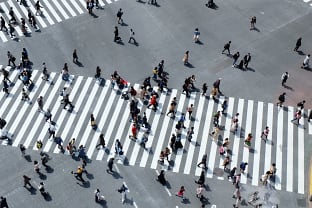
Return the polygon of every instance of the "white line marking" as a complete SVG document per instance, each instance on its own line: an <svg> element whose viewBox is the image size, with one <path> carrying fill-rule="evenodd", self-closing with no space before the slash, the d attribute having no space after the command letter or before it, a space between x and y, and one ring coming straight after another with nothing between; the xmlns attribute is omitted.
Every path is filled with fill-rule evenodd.
<svg viewBox="0 0 312 208"><path fill-rule="evenodd" d="M304 142L305 138L304 137L304 120L302 117L302 124L298 126L298 193L300 194L304 194L305 182L305 177L304 172L305 174L304 160L305 162L304 156L305 150L304 152L305 147Z"/></svg>
<svg viewBox="0 0 312 208"><path fill-rule="evenodd" d="M275 188L279 190L281 190L282 174L282 159L283 153L282 155L283 145L283 116L284 110L280 107L278 107L278 112L277 129L277 133L276 152L276 166L277 170L276 173ZM290 122L289 120L288 122Z"/></svg>
<svg viewBox="0 0 312 208"><path fill-rule="evenodd" d="M44 5L42 9L41 7L41 11L43 12L43 17L39 17L43 19L46 18L51 26L52 24L53 26L54 22L50 16L47 11L44 7ZM34 4L35 4L34 0L32 0L33 4L31 4L30 3L30 8L34 15L36 12L36 10L33 5Z"/></svg>
<svg viewBox="0 0 312 208"><path fill-rule="evenodd" d="M77 15L73 10L69 4L68 5L67 1L61 1L66 8L73 17L77 16Z"/></svg>
<svg viewBox="0 0 312 208"><path fill-rule="evenodd" d="M287 170L287 175L286 180L287 178L286 185L286 190L290 192L294 191L293 190L293 130L294 124L289 120L292 120L294 115L294 108L292 107L288 107L288 114L287 121L288 126L287 131L287 162L286 166Z"/></svg>
<svg viewBox="0 0 312 208"><path fill-rule="evenodd" d="M61 22L62 20L54 9L52 5L50 4L48 0L43 0L44 4L48 7L49 10L57 21L57 22ZM47 13L46 11L45 14Z"/></svg>

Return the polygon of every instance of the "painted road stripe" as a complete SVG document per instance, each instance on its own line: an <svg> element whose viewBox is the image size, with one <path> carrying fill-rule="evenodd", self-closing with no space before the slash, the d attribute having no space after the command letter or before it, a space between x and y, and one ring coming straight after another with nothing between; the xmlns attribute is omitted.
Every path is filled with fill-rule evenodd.
<svg viewBox="0 0 312 208"><path fill-rule="evenodd" d="M55 123L56 123L56 130L55 135L57 135L59 129L62 125L66 116L68 116L68 114L73 114L74 112L74 111L70 113L63 110L62 110L58 119ZM79 76L76 82L69 95L69 99L71 102L76 95L78 91L79 87L82 82L83 78L82 76ZM54 142L53 139L49 139L46 141L46 145L45 145L43 150L44 152L48 152L49 151L51 147ZM60 107L62 108L61 104ZM62 77L58 78L61 79L61 78ZM66 125L67 124L63 125L66 126ZM84 96L79 96L82 97ZM69 128L64 128L67 129Z"/></svg>
<svg viewBox="0 0 312 208"><path fill-rule="evenodd" d="M277 168L275 180L275 188L279 190L281 190L282 174L282 159L283 153L282 155L283 145L283 109L280 107L278 107L278 114L277 127L277 131L276 154L276 168ZM288 122L290 122L289 120Z"/></svg>
<svg viewBox="0 0 312 208"><path fill-rule="evenodd" d="M18 134L17 137L22 137L26 135L25 132L31 123L32 127L36 126L38 129L38 126L33 124L40 124L41 121L44 117L44 113L46 112L47 108L47 101L50 97L54 97L54 94L49 93L46 98L46 95L51 86L49 83L45 83L44 87L40 93L39 97L40 96L43 96L44 110L44 112L39 114L38 116L35 116L35 114L38 114L38 107L34 105L33 106L31 110L28 114L23 126L21 130ZM28 136L24 143L24 145L27 149L28 148L31 142L34 137L30 137ZM50 79L53 80L55 76L55 73L52 72L50 75ZM34 121L31 120L35 117L37 119ZM39 80L41 83L41 78L39 75ZM35 132L36 132L36 130L32 130ZM38 140L40 139L41 140L39 137Z"/></svg>
<svg viewBox="0 0 312 208"><path fill-rule="evenodd" d="M251 100L248 100L246 119L245 133L245 137L244 140L246 139L249 133L251 133L252 117L253 107L253 103L255 103ZM244 145L243 156L243 161L248 163L249 159L249 148ZM249 167L247 167L247 168L244 175L243 173L241 176L241 183L247 184L247 176ZM253 135L253 140L252 138L251 144L253 144L256 137L255 139L255 135ZM255 151L259 151L258 150L254 147ZM251 145L253 146L255 145ZM252 148L251 146L250 148Z"/></svg>
<svg viewBox="0 0 312 208"><path fill-rule="evenodd" d="M21 20L21 18L23 18L16 7L15 8L15 4L11 1L13 0L8 0L7 3L11 6L9 7L13 7L13 9L14 13L18 19L19 23ZM30 27L27 23L27 17L25 20L25 24L27 32L30 32L31 34L31 31Z"/></svg>
<svg viewBox="0 0 312 208"><path fill-rule="evenodd" d="M38 20L38 21L43 28L47 27L47 26L44 21L43 21L41 16L35 16L35 19ZM26 21L30 20L28 18L28 10L27 12L26 7L22 6L20 8L24 14L25 16L25 21ZM35 14L33 10L33 7L29 7L27 8L31 9L32 14Z"/></svg>
<svg viewBox="0 0 312 208"><path fill-rule="evenodd" d="M209 137L209 128L208 128L210 125L213 111L214 101L211 99L209 99L208 103L208 107L207 111L205 115L206 117L204 125L205 129L204 127L203 132L200 147L199 153L198 160L196 165L200 162L203 155L205 154L209 155L206 151L207 144ZM202 170L203 169L196 166L195 173L196 176L199 176Z"/></svg>
<svg viewBox="0 0 312 208"><path fill-rule="evenodd" d="M179 172L180 165L182 160L184 149L185 148L180 148L182 149L178 149L176 155L173 170L171 171L175 172ZM182 131L181 140L181 144L182 142L183 147L185 147L186 140L186 135L187 131L190 126L190 120L186 117L188 117L186 110L181 110L185 112L186 122L185 120L184 124L186 127L186 131ZM195 101L196 93L192 92L188 102L187 107L191 105L191 104L195 104ZM185 96L183 93L181 96Z"/></svg>
<svg viewBox="0 0 312 208"><path fill-rule="evenodd" d="M77 0L70 0L70 1L74 7L79 13L79 14L83 14L84 12L81 8L76 1Z"/></svg>
<svg viewBox="0 0 312 208"><path fill-rule="evenodd" d="M287 168L287 175L286 180L287 178L286 185L286 190L290 192L294 191L293 190L293 127L295 125L291 122L289 121L293 119L294 112L294 108L292 107L288 107L288 118L287 139Z"/></svg>
<svg viewBox="0 0 312 208"><path fill-rule="evenodd" d="M157 145L154 153L153 158L151 165L151 168L156 170L158 162L160 153L162 151L162 147L165 139L165 133L168 129L168 126L163 124L161 131L163 133L159 135L159 137ZM180 99L178 102L178 105L176 113L174 125L172 126L172 130L170 136L175 132L175 124L178 120L183 110L183 107L185 99L185 95L181 94ZM171 156L170 154L169 156Z"/></svg>
<svg viewBox="0 0 312 208"><path fill-rule="evenodd" d="M44 4L43 6L42 4L43 8L41 8L42 14L43 15L39 17L43 19L45 19L46 18L51 26L52 24L53 26L54 22L47 11L46 10ZM30 0L32 1L32 5L31 3L30 6L29 6L33 14L37 13L36 12L36 10L33 5L35 4L34 0Z"/></svg>
<svg viewBox="0 0 312 208"><path fill-rule="evenodd" d="M52 14L57 21L57 22L61 22L62 20L54 9L52 5L50 4L48 0L43 0L44 4L48 7L48 9ZM45 13L47 13L46 11Z"/></svg>
<svg viewBox="0 0 312 208"><path fill-rule="evenodd" d="M57 0L53 1L54 5L58 8L58 10L62 15L65 19L68 19L69 17L62 7L58 2Z"/></svg>
<svg viewBox="0 0 312 208"><path fill-rule="evenodd" d="M8 40L5 35L3 31L0 32L0 37L2 41L3 42L7 42ZM8 27L7 26L7 28L8 28Z"/></svg>
<svg viewBox="0 0 312 208"><path fill-rule="evenodd" d="M255 140L255 145L254 150L255 148L254 155L252 173L252 185L256 186L257 184L258 186L259 176L259 172L260 158L261 146L262 140L261 136L263 129L267 126L262 127L263 113L263 102L258 102L257 112L256 117L257 115L256 128L256 132L254 142ZM269 132L270 135L272 133L270 132ZM271 131L271 129L269 130Z"/></svg>
<svg viewBox="0 0 312 208"><path fill-rule="evenodd" d="M311 134L312 134L312 121L311 119L309 123L308 121L308 133ZM312 110L311 108L309 111L308 117L310 113Z"/></svg>
<svg viewBox="0 0 312 208"><path fill-rule="evenodd" d="M0 6L3 10L5 14L6 15L8 20L10 20L9 11L4 2L0 2ZM18 35L19 36L24 36L24 35L21 30L19 26L14 26L14 28L16 32Z"/></svg>
<svg viewBox="0 0 312 208"><path fill-rule="evenodd" d="M270 169L271 161L271 150L273 143L272 136L274 131L273 126L274 104L270 103L268 105L267 122L267 126L269 127L270 131L269 135L268 136L268 141L266 142L265 149L265 155L264 166L264 170L265 172L269 170Z"/></svg>
<svg viewBox="0 0 312 208"><path fill-rule="evenodd" d="M192 116L195 120L194 125L194 132L192 140L190 143L188 150L188 155L187 153L186 161L184 169L184 174L190 174L191 168L192 166L194 153L197 142L198 132L199 132L200 122L202 118L204 105L206 100L204 96L201 96L199 92L200 97L199 100L199 102L196 109L195 108L196 112L195 118L193 114Z"/></svg>
<svg viewBox="0 0 312 208"><path fill-rule="evenodd" d="M69 118L66 119L65 127L71 126L72 122L73 124L76 118L78 122L77 124L76 122L75 130L74 128L73 135L69 135L68 137L69 130L70 130L74 127L70 128L64 128L64 129L63 133L62 131L60 136L62 139L64 144L65 144L72 138L76 138L76 142L79 140L78 135L81 129L86 129L82 127L84 120L88 111L84 111L81 107L85 97L87 97L88 94L89 96L88 90L94 78L88 77L84 85L83 86L82 91L79 91L78 94L79 95L78 99L74 105L74 108L72 113L71 111ZM86 108L86 106L89 106L92 99L88 99L87 103L83 105L83 108ZM53 152L56 153L60 152L60 149L56 146ZM96 92L91 92L91 96L94 96ZM63 110L62 114L66 114ZM78 113L79 112L80 112L81 111L80 117Z"/></svg>
<svg viewBox="0 0 312 208"><path fill-rule="evenodd" d="M84 8L87 10L86 5L87 7L86 1L82 0L79 0L79 1L83 7Z"/></svg>
<svg viewBox="0 0 312 208"><path fill-rule="evenodd" d="M156 128L157 130L158 123L154 122L152 122L151 130L152 128L153 130L150 134L148 138L148 140L146 144L146 149L147 147L148 151L144 151L142 157L140 164L140 167L145 167L146 165L150 150L152 148L152 144L154 139L155 133ZM162 146L162 145L164 141L165 133L169 123L170 119L171 118L167 116L163 116L165 117L162 123L162 127L160 132L163 132L163 134L160 134L158 139L157 137L157 143L156 147L158 146ZM176 97L177 93L177 91L176 89L172 89L172 90L169 102L175 97ZM157 116L158 121L159 119L161 114L158 114L158 112L156 112L155 118ZM170 102L167 108L164 112L166 114L168 111L170 104ZM163 101L162 103L164 103ZM155 120L156 118L154 119Z"/></svg>
<svg viewBox="0 0 312 208"><path fill-rule="evenodd" d="M67 2L68 1L61 1L62 3L73 17L77 16L77 15L71 7Z"/></svg>
<svg viewBox="0 0 312 208"><path fill-rule="evenodd" d="M298 171L298 193L300 194L304 194L305 179L305 175L303 174L305 173L304 162L305 161L304 154L305 150L304 152L305 147L304 142L305 138L304 137L304 120L302 117L302 125L301 123L298 127Z"/></svg>
<svg viewBox="0 0 312 208"><path fill-rule="evenodd" d="M106 0L107 3L110 4L113 2L110 0Z"/></svg>
<svg viewBox="0 0 312 208"><path fill-rule="evenodd" d="M238 108L237 112L239 113L238 120L239 121L239 125L235 134L233 144L233 148L232 153L233 151L231 162L231 170L234 167L239 167L240 163L238 165L239 144L241 139L240 140L241 130L241 124L243 112L244 103L244 99L239 99L238 104ZM244 160L243 162L245 162Z"/></svg>

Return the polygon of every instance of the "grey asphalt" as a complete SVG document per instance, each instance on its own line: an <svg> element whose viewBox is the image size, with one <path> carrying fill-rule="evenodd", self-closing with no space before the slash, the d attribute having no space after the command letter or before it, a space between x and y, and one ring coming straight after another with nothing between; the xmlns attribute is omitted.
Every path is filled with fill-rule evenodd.
<svg viewBox="0 0 312 208"><path fill-rule="evenodd" d="M218 9L214 11L203 6L203 2L195 3L191 1L159 1L159 7L136 2L123 0L112 4L100 11L95 11L99 18L93 18L86 14L47 28L29 38L22 38L20 42L0 43L4 51L9 50L18 55L24 46L28 49L35 68L40 68L42 61L46 62L49 70L60 72L65 61L70 63L70 71L78 75L93 76L97 65L101 67L105 77L109 77L113 70L117 69L131 83L140 83L147 76L151 75L151 70L161 59L165 59L165 68L170 74L169 87L180 88L185 77L192 74L196 75L198 88L205 81L210 87L212 82L219 77L223 77L221 86L222 90L226 95L248 99L274 102L279 94L284 91L288 92L286 104L293 105L304 98L308 101L307 106L311 108L312 99L308 94L311 87L310 78L310 71L298 69L304 57L292 51L296 40L299 36L303 37L302 53L309 53L311 46L311 29L308 25L311 18L310 8L300 0L292 1L281 0L273 1L250 1L244 0L234 1L216 1ZM232 39L231 51L240 51L241 55L250 52L252 56L250 70L244 72L231 67L231 59L221 54L224 43ZM128 26L119 26L124 45L113 43L113 28L116 24L115 14L120 7L125 11L124 20ZM295 194L280 192L283 204L295 203L293 207L302 207L304 199ZM17 185L16 176L7 181L1 181L2 185L12 191L12 196L16 193L22 193L23 199L28 200L25 194L20 188L16 189ZM55 198L63 198L61 194L57 192L64 182L60 180L59 171L53 171L58 173L51 177L52 184L51 189L55 191ZM280 84L280 76L285 71L290 72L289 89L282 88ZM78 49L78 55L83 67L78 67L71 63L71 55L74 48ZM140 45L127 44L129 27L133 28L136 33L135 37ZM190 50L190 62L194 68L184 67L181 60L185 50ZM201 33L201 45L193 44L192 39L194 27L198 27ZM259 31L249 31L249 18L253 15L257 16L257 27ZM90 204L94 187L88 189L91 195L79 194L76 203L86 202L81 197L91 198ZM0 175L6 176L19 170L19 166L3 165L11 168L11 170ZM149 170L144 170L144 177L152 180L154 172ZM122 180L115 184L110 180L103 179L108 187L117 187ZM64 186L62 190L67 193L76 188L76 184L70 187ZM6 53L1 53L0 61L6 63ZM311 142L308 141L306 158L309 157ZM76 167L76 164L66 165L68 171ZM217 194L211 201L224 199ZM119 201L119 196L112 194L113 201ZM12 164L18 164L10 157L7 161ZM38 205L46 202L38 197ZM60 157L56 164L64 160L60 155L54 158ZM177 180L183 180L185 176L178 175ZM50 203L58 203L52 194L53 198ZM92 180L101 180L100 174ZM26 172L32 174L31 166ZM228 189L221 187L220 193ZM64 199L61 203L70 203ZM66 171L65 175L72 180ZM4 148L3 152L10 150ZM219 180L213 183L221 183Z"/></svg>

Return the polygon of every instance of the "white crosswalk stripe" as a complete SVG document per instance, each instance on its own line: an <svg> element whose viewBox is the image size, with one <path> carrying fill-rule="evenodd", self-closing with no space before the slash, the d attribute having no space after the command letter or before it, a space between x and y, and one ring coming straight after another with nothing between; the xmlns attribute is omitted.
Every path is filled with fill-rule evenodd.
<svg viewBox="0 0 312 208"><path fill-rule="evenodd" d="M196 166L204 154L208 154L207 163L208 167L206 177L222 180L227 177L222 165L225 156L221 156L218 151L225 138L229 138L230 146L231 168L238 167L242 161L249 163L241 179L241 183L261 186L259 180L262 174L269 170L271 164L276 163L277 172L275 178L272 182L277 190L284 190L301 194L305 194L305 169L304 140L309 134L309 130L304 129L305 121L301 120L298 126L290 122L296 109L292 107L279 108L270 103L230 97L221 97L218 103L196 92L192 92L189 98L179 90L174 89L160 93L158 99L159 105L156 112L146 107L146 103L137 96L138 106L142 115L145 111L151 128L145 150L141 147L140 142L144 131L143 127L139 128L137 141L135 142L128 137L131 132L132 124L129 120L130 116L129 101L120 98L120 93L116 84L112 90L110 81L106 80L101 84L93 78L77 76L70 86L62 80L60 74L51 73L49 82L42 80L40 71L34 70L32 74L33 86L29 94L31 102L20 101L23 84L18 78L18 71L13 69L9 77L15 84L10 87L8 97L4 96L4 92L0 92L0 117L6 120L7 124L4 128L12 138L12 146L16 147L20 144L24 144L28 149L37 150L36 142L39 138L44 143L42 151L58 154L62 154L53 139L49 139L48 129L50 124L44 120L44 113L38 111L36 100L39 95L44 97L44 110L51 109L52 119L56 126L56 137L63 139L63 144L65 148L71 138L76 138L76 146L83 145L86 149L86 156L92 160L104 160L108 161L110 157L115 157L115 142L118 138L123 146L124 155L118 160L120 164L127 162L129 165L155 169L161 168L170 171L199 176L203 169ZM169 162L162 165L158 163L160 152L170 145L170 136L175 132L175 126L182 113L186 113L186 109L190 104L194 104L193 120L189 120L187 114L185 123L186 129L182 130L181 141L184 147L169 156ZM226 98L228 102L227 113L220 118L221 129L216 142L208 134L213 128L212 118L215 112L221 110L221 104ZM72 113L62 109L60 92L65 85L71 89L70 98L74 105ZM166 116L171 100L177 96L177 112L175 118ZM234 134L230 132L232 116L239 112L239 127ZM100 149L96 148L100 134L104 135L106 147ZM186 141L186 135L188 128L194 126L194 134L191 142ZM261 138L261 133L267 125L270 130L266 144ZM249 133L252 133L253 137L250 149L244 146L244 141ZM92 112L95 117L97 128L93 130L90 124L90 116ZM139 91L140 85L134 83L133 87ZM3 141L1 145L7 145L7 141ZM64 157L69 154L66 150ZM158 87L152 88L157 91ZM122 90L127 91L128 87Z"/></svg>
<svg viewBox="0 0 312 208"><path fill-rule="evenodd" d="M29 34L32 30L36 31L40 28L46 28L57 23L70 19L79 15L87 13L86 2L85 0L69 0L65 1L61 0L52 0L54 1L46 0L40 0L42 15L35 15L35 18L37 21L38 28L34 29L31 28L28 21L28 8L34 14L36 14L35 4L37 0L27 0L27 7L18 3L14 0L8 0L5 2L0 2L0 6L4 12L3 16L7 22L10 18L9 14L9 8L12 7L15 14L18 23L22 17L26 20L26 29ZM19 25L14 25L16 37L22 37L24 36ZM3 43L8 41L7 32L0 31L0 39ZM112 1L110 0L99 0L99 6L103 7L108 4L110 4L117 0ZM95 8L94 12L95 11L102 11Z"/></svg>

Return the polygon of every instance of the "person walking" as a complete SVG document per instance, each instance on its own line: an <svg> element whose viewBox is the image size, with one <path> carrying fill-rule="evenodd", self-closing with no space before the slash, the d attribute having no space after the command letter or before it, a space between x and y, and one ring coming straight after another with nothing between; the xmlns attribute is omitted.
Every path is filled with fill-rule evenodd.
<svg viewBox="0 0 312 208"><path fill-rule="evenodd" d="M246 167L248 164L247 162L241 162L240 167L241 174L242 172L244 174Z"/></svg>
<svg viewBox="0 0 312 208"><path fill-rule="evenodd" d="M35 160L34 163L34 171L39 174L40 174L40 169L39 162Z"/></svg>
<svg viewBox="0 0 312 208"><path fill-rule="evenodd" d="M48 119L51 123L52 121L52 115L50 110L49 107L45 113L45 117L47 123Z"/></svg>
<svg viewBox="0 0 312 208"><path fill-rule="evenodd" d="M243 60L243 64L246 70L247 69L248 69L249 62L251 61L251 56L249 52L248 54L244 56Z"/></svg>
<svg viewBox="0 0 312 208"><path fill-rule="evenodd" d="M299 122L302 116L302 114L301 110L297 110L295 114L294 113L294 118L290 121L292 122L296 121L296 123L294 123L298 126L300 123Z"/></svg>
<svg viewBox="0 0 312 208"><path fill-rule="evenodd" d="M35 3L36 12L35 15L38 16L38 15L41 16L42 14L42 12L40 8L43 8L40 4L39 0Z"/></svg>
<svg viewBox="0 0 312 208"><path fill-rule="evenodd" d="M189 120L193 119L192 118L192 113L194 110L194 105L192 104L187 108L187 112L189 115Z"/></svg>
<svg viewBox="0 0 312 208"><path fill-rule="evenodd" d="M1 15L0 20L0 29L2 32L4 27L5 29L5 31L8 32L8 28L6 27L6 23L3 17Z"/></svg>
<svg viewBox="0 0 312 208"><path fill-rule="evenodd" d="M41 96L40 95L37 99L38 106L38 110L39 112L43 112L43 97Z"/></svg>
<svg viewBox="0 0 312 208"><path fill-rule="evenodd" d="M9 208L9 206L8 205L5 197L1 196L0 199L0 208Z"/></svg>
<svg viewBox="0 0 312 208"><path fill-rule="evenodd" d="M197 189L196 190L196 197L200 199L200 201L202 201L204 197L203 195L204 189L203 185L198 185Z"/></svg>
<svg viewBox="0 0 312 208"><path fill-rule="evenodd" d="M185 190L184 186L181 186L179 190L176 194L176 196L181 197L184 201L184 196Z"/></svg>
<svg viewBox="0 0 312 208"><path fill-rule="evenodd" d="M199 40L200 33L198 28L195 28L193 39L196 44L197 42L198 44Z"/></svg>
<svg viewBox="0 0 312 208"><path fill-rule="evenodd" d="M49 75L45 62L43 62L42 67L42 72L43 74L42 79L46 81L50 81L47 79L49 79Z"/></svg>
<svg viewBox="0 0 312 208"><path fill-rule="evenodd" d="M184 64L184 65L188 65L190 63L188 62L189 56L189 51L187 50L184 55L182 60Z"/></svg>
<svg viewBox="0 0 312 208"><path fill-rule="evenodd" d="M80 166L79 165L75 173L73 173L76 179L82 181L80 182L85 183L85 181L82 176L82 174L84 171L82 167Z"/></svg>
<svg viewBox="0 0 312 208"><path fill-rule="evenodd" d="M49 130L48 128L49 135L49 139L52 135L53 137L54 139L55 137L55 133L56 129L55 125L52 124L54 123L50 123Z"/></svg>
<svg viewBox="0 0 312 208"><path fill-rule="evenodd" d="M204 83L202 87L202 96L205 96L208 88L206 83Z"/></svg>
<svg viewBox="0 0 312 208"><path fill-rule="evenodd" d="M92 115L91 113L90 118L91 127L94 129L96 128L96 124L95 119L93 113Z"/></svg>
<svg viewBox="0 0 312 208"><path fill-rule="evenodd" d="M102 146L102 148L105 148L105 144L104 135L102 134L100 134L99 139L99 144L96 145L96 148L99 149L98 147Z"/></svg>
<svg viewBox="0 0 312 208"><path fill-rule="evenodd" d="M220 87L221 79L223 78L218 78L213 84L213 89L214 87L217 91L217 93L220 93L218 94L223 95L221 91L220 92Z"/></svg>
<svg viewBox="0 0 312 208"><path fill-rule="evenodd" d="M114 162L114 158L113 157L109 159L108 163L107 167L108 165L108 169L105 171L108 173L114 173L114 171L112 170Z"/></svg>
<svg viewBox="0 0 312 208"><path fill-rule="evenodd" d="M236 63L239 57L240 57L240 53L238 52L237 52L233 55L232 59L233 57L233 62L232 66L233 68L236 67Z"/></svg>
<svg viewBox="0 0 312 208"><path fill-rule="evenodd" d="M262 132L260 137L263 141L264 139L265 144L266 143L268 134L269 134L269 128L267 125L264 130Z"/></svg>
<svg viewBox="0 0 312 208"><path fill-rule="evenodd" d="M123 12L121 8L120 8L117 13L116 15L117 17L117 23L119 24L123 24L123 19L122 18Z"/></svg>
<svg viewBox="0 0 312 208"><path fill-rule="evenodd" d="M307 120L309 123L312 118L312 110L310 110L309 115Z"/></svg>
<svg viewBox="0 0 312 208"><path fill-rule="evenodd" d="M251 141L253 137L251 133L250 132L247 136L247 137L244 142L245 146L248 148L252 147L251 146Z"/></svg>
<svg viewBox="0 0 312 208"><path fill-rule="evenodd" d="M72 103L71 103L69 99L69 95L67 94L68 95L64 96L63 103L64 101L64 105L63 109L66 109L66 106L69 105L70 105L70 109L73 109L74 107Z"/></svg>
<svg viewBox="0 0 312 208"><path fill-rule="evenodd" d="M174 97L170 104L168 113L166 114L168 117L169 114L173 114L174 117L175 115L175 110L177 103L176 97Z"/></svg>
<svg viewBox="0 0 312 208"><path fill-rule="evenodd" d="M76 64L78 63L78 58L77 51L78 50L74 49L73 54L73 63L77 63Z"/></svg>
<svg viewBox="0 0 312 208"><path fill-rule="evenodd" d="M9 30L10 38L12 39L16 37L14 33L15 32L15 28L13 27L12 23L7 24L9 25Z"/></svg>
<svg viewBox="0 0 312 208"><path fill-rule="evenodd" d="M250 20L250 30L254 30L255 28L256 20L256 16L252 16Z"/></svg>
<svg viewBox="0 0 312 208"><path fill-rule="evenodd" d="M15 61L16 59L9 50L7 53L8 61L8 66L11 66L11 62L13 65L13 67L16 67Z"/></svg>
<svg viewBox="0 0 312 208"><path fill-rule="evenodd" d="M223 55L225 51L228 51L228 55L232 54L230 53L230 49L231 41L230 41L224 45L224 50L223 48L222 53Z"/></svg>
<svg viewBox="0 0 312 208"><path fill-rule="evenodd" d="M296 51L296 53L301 45L302 38L300 37L299 37L296 42L296 47L295 45L294 51Z"/></svg>
<svg viewBox="0 0 312 208"><path fill-rule="evenodd" d="M286 93L285 92L281 94L278 98L278 102L275 104L278 106L283 107L283 102L284 104L285 100Z"/></svg>
<svg viewBox="0 0 312 208"><path fill-rule="evenodd" d="M31 100L30 99L27 92L26 92L25 88L22 88L22 99L20 100L25 101L29 100L27 101Z"/></svg>
<svg viewBox="0 0 312 208"><path fill-rule="evenodd" d="M224 171L228 170L227 166L229 165L230 161L230 157L228 156L227 155L223 161L222 166L224 167Z"/></svg>
<svg viewBox="0 0 312 208"><path fill-rule="evenodd" d="M310 54L308 54L305 58L301 67L301 68L305 69L309 68L309 64Z"/></svg>
<svg viewBox="0 0 312 208"><path fill-rule="evenodd" d="M31 187L29 188L33 188L33 187L30 182L31 178L25 175L23 175L24 187L27 188L27 185Z"/></svg>
<svg viewBox="0 0 312 208"><path fill-rule="evenodd" d="M25 157L25 155L26 147L22 144L20 144L19 147L23 157Z"/></svg>
<svg viewBox="0 0 312 208"><path fill-rule="evenodd" d="M205 181L205 172L206 171L202 170L199 178L196 182L196 179L195 182L196 183L200 185L204 185Z"/></svg>
<svg viewBox="0 0 312 208"><path fill-rule="evenodd" d="M116 190L120 193L121 193L122 196L121 199L122 204L124 204L124 203L126 199L126 190L128 189L123 183L122 186L118 189Z"/></svg>
<svg viewBox="0 0 312 208"><path fill-rule="evenodd" d="M285 84L287 80L289 77L289 76L288 72L284 72L281 77L282 82L282 86L284 86L285 88Z"/></svg>
<svg viewBox="0 0 312 208"><path fill-rule="evenodd" d="M233 167L228 176L229 181L230 180L234 180L235 173L237 168L235 167Z"/></svg>
<svg viewBox="0 0 312 208"><path fill-rule="evenodd" d="M203 167L201 168L207 169L207 163L206 165L207 158L207 154L204 154L202 157L201 162L197 164L198 167L202 167L199 165L203 165Z"/></svg>
<svg viewBox="0 0 312 208"><path fill-rule="evenodd" d="M118 42L122 40L121 39L119 36L119 31L117 26L115 26L114 33L114 42Z"/></svg>
<svg viewBox="0 0 312 208"><path fill-rule="evenodd" d="M299 109L303 110L304 109L304 105L306 101L304 100L298 103L297 104L298 109Z"/></svg>
<svg viewBox="0 0 312 208"><path fill-rule="evenodd" d="M128 43L132 43L131 42L132 39L135 45L137 43L134 37L135 33L131 27L129 33L130 31L130 36L128 42Z"/></svg>
<svg viewBox="0 0 312 208"><path fill-rule="evenodd" d="M224 116L226 113L226 111L228 107L228 101L226 100L224 100L221 106L222 110L221 112Z"/></svg>
<svg viewBox="0 0 312 208"><path fill-rule="evenodd" d="M194 127L190 127L187 132L187 133L186 137L189 142L191 142L192 138L192 136L194 133Z"/></svg>

